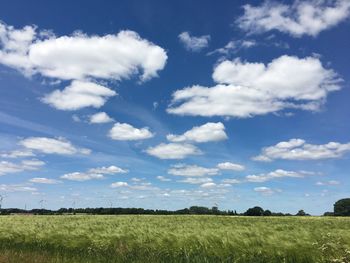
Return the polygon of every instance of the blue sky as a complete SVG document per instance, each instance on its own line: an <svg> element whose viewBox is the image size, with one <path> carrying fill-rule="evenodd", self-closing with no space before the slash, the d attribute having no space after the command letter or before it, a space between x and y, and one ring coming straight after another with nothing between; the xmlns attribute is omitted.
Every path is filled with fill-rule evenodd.
<svg viewBox="0 0 350 263"><path fill-rule="evenodd" d="M212 206L216 204L222 209L245 211L248 207L259 205L269 210L296 213L301 208L314 215L329 211L336 200L349 196L350 125L348 121L349 112L350 39L349 32L350 4L346 1L286 1L282 2L260 1L178 1L105 1L101 4L94 1L65 1L28 3L21 1L5 1L0 10L0 194L4 196L3 207L35 208L43 205L49 209L75 205L80 207L111 206L178 209L192 205Z"/></svg>

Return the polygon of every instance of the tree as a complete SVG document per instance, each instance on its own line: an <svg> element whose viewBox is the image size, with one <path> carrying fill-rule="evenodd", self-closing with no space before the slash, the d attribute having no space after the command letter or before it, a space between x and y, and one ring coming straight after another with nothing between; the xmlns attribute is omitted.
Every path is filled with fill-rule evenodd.
<svg viewBox="0 0 350 263"><path fill-rule="evenodd" d="M257 207L249 208L244 214L244 215L249 216L263 216L264 212L264 211L261 207L255 206Z"/></svg>
<svg viewBox="0 0 350 263"><path fill-rule="evenodd" d="M263 216L271 216L272 214L273 213L269 210L266 210L263 212Z"/></svg>
<svg viewBox="0 0 350 263"><path fill-rule="evenodd" d="M298 216L306 216L307 215L304 210L299 210L297 214L295 215Z"/></svg>
<svg viewBox="0 0 350 263"><path fill-rule="evenodd" d="M325 216L334 216L334 213L332 212L326 212L322 215Z"/></svg>
<svg viewBox="0 0 350 263"><path fill-rule="evenodd" d="M220 213L220 212L217 206L213 206L211 210L212 210L212 213L216 215Z"/></svg>
<svg viewBox="0 0 350 263"><path fill-rule="evenodd" d="M341 199L337 201L334 205L334 215L337 216L350 216L350 198L345 198L347 199Z"/></svg>

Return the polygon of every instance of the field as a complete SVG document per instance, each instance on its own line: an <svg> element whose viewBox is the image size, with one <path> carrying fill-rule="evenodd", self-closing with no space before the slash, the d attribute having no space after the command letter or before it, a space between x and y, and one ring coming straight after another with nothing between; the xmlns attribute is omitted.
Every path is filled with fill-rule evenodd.
<svg viewBox="0 0 350 263"><path fill-rule="evenodd" d="M266 262L350 262L350 218L312 217L239 217L205 216L101 216L76 215L74 216L0 216L0 262L42 263L61 262L72 263L79 262L89 262L93 263L102 262L250 262L255 263Z"/></svg>

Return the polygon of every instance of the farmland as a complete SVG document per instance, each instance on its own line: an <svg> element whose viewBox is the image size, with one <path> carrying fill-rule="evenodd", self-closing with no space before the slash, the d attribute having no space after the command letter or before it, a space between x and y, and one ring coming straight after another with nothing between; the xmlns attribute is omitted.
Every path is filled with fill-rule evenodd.
<svg viewBox="0 0 350 263"><path fill-rule="evenodd" d="M267 217L191 216L150 216L142 215L108 216L73 215L69 216L0 216L0 262L22 262L26 263L67 262L166 262L300 262L350 262L350 219L335 217Z"/></svg>

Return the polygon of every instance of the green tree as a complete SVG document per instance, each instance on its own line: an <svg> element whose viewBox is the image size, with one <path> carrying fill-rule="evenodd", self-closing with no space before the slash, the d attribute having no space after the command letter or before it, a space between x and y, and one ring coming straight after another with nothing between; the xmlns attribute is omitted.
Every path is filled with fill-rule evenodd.
<svg viewBox="0 0 350 263"><path fill-rule="evenodd" d="M255 206L257 207L249 208L244 214L244 215L249 216L263 216L264 212L264 211L261 207Z"/></svg>
<svg viewBox="0 0 350 263"><path fill-rule="evenodd" d="M299 210L297 214L295 215L298 216L306 216L307 215L304 210Z"/></svg>
<svg viewBox="0 0 350 263"><path fill-rule="evenodd" d="M347 199L341 199L337 201L334 205L334 215L337 216L350 216L350 198L345 198Z"/></svg>
<svg viewBox="0 0 350 263"><path fill-rule="evenodd" d="M269 210L265 210L263 214L265 216L271 216L272 214L273 213Z"/></svg>

